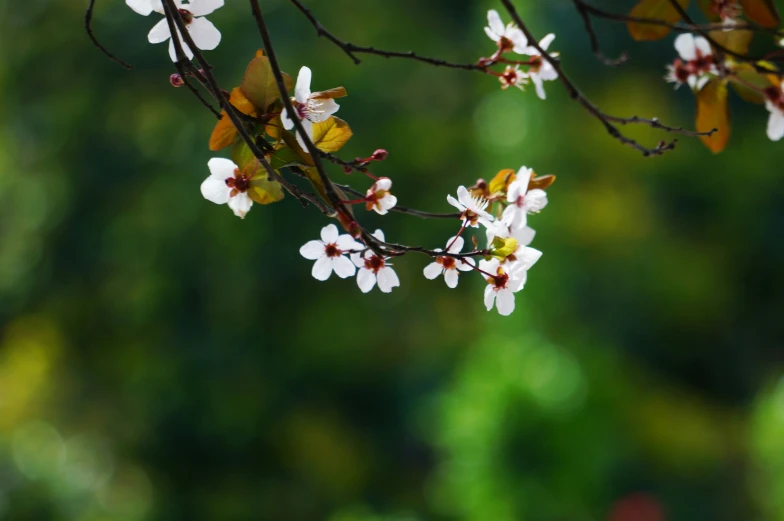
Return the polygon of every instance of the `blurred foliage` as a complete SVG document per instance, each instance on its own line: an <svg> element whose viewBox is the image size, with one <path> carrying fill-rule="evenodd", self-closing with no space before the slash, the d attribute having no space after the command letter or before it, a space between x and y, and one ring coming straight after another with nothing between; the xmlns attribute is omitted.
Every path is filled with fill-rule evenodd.
<svg viewBox="0 0 784 521"><path fill-rule="evenodd" d="M733 114L734 136L724 153L715 157L696 140L682 139L674 153L648 160L616 143L553 83L543 103L532 92L502 91L492 77L367 56L358 67L325 41L284 0L264 0L283 65L291 74L307 63L314 71L314 90L343 84L349 92L339 112L356 134L341 153L347 160L385 147L391 156L373 170L393 177L401 204L447 212L446 193L521 163L558 176L546 211L532 219L544 258L533 268L514 315L505 320L482 309L481 282L465 279L455 291L420 275L428 259L409 257L395 262L403 286L389 295L362 295L352 281L315 282L296 251L324 225L323 217L290 201L254 209L244 221L200 198L214 119L183 89L170 88L167 48L147 44L145 35L155 20L134 15L120 0L98 2L95 28L103 43L136 67L126 72L94 50L82 30L83 2L0 1L0 138L0 519L45 521L240 520L332 521L517 520L707 521L784 520L784 382L781 378L784 198L780 146L765 139L765 111L745 105ZM663 65L674 57L671 40L634 44L622 24L597 23L608 56L628 48L633 61L619 69L605 69L594 60L571 2L518 2L538 34L557 32L554 48L585 92L610 113L647 116L686 126L694 119L692 94L665 85ZM489 1L307 1L325 25L351 41L468 62L493 51L482 30ZM209 56L225 89L237 84L260 43L246 6L236 0L210 17L225 39ZM382 226L390 240L438 247L454 232L450 223L368 214L369 227ZM662 137L651 129L628 129L634 137L655 141ZM361 189L366 181L354 175L345 179ZM621 12L634 2L606 3Z"/></svg>

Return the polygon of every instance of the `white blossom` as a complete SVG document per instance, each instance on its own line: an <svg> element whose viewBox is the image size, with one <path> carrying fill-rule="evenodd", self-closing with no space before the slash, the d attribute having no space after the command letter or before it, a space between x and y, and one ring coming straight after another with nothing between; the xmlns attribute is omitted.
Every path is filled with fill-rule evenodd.
<svg viewBox="0 0 784 521"><path fill-rule="evenodd" d="M493 221L493 217L485 211L488 205L488 201L481 197L473 197L465 186L460 186L457 191L457 200L450 195L447 196L447 201L461 212L461 217L464 221L464 225L478 227L479 223L486 225Z"/></svg>
<svg viewBox="0 0 784 521"><path fill-rule="evenodd" d="M527 39L522 31L511 22L505 26L501 20L497 11L492 9L488 11L488 26L484 29L487 36L497 44L500 51L502 52L520 49L524 49L527 45Z"/></svg>
<svg viewBox="0 0 784 521"><path fill-rule="evenodd" d="M174 0L179 12L196 47L202 50L211 50L216 48L221 40L221 34L213 24L203 17L213 12L224 5L224 0L192 0L187 4L182 0ZM157 23L148 34L148 41L154 44L169 41L169 53L172 61L177 61L176 51L167 20L166 17ZM178 35L182 46L182 50L189 59L193 58L193 53L178 31ZM160 0L154 0L152 7L157 13L164 14L164 9ZM132 0L132 4L142 8L145 4L140 0Z"/></svg>
<svg viewBox="0 0 784 521"><path fill-rule="evenodd" d="M507 238L512 237L516 239L518 243L518 246L527 246L531 244L536 234L535 230L527 226L516 229L511 229L501 221L496 221L492 223L492 225L487 227L486 230L488 248L496 237Z"/></svg>
<svg viewBox="0 0 784 521"><path fill-rule="evenodd" d="M389 192L393 183L388 177L381 177L367 190L365 199L366 203L366 209L375 211L380 215L384 215L397 204L397 198Z"/></svg>
<svg viewBox="0 0 784 521"><path fill-rule="evenodd" d="M504 210L502 215L502 219L506 225L514 229L519 229L525 227L527 223L527 214L532 213L537 213L543 209L547 204L547 196L545 191L540 189L533 189L529 191L528 188L533 170L522 166L518 172L516 180L509 185L507 193L507 200L509 204Z"/></svg>
<svg viewBox="0 0 784 521"><path fill-rule="evenodd" d="M489 312L495 305L500 315L507 316L513 312L515 307L515 300L514 293L522 289L526 281L527 272L524 264L517 262L503 265L496 259L480 261L479 268L485 275L487 284L484 294L484 303Z"/></svg>
<svg viewBox="0 0 784 521"><path fill-rule="evenodd" d="M207 163L211 174L201 185L201 192L204 198L216 204L227 204L237 217L244 218L253 203L247 193L251 182L250 177L242 173L233 161L223 158L213 158Z"/></svg>
<svg viewBox="0 0 784 521"><path fill-rule="evenodd" d="M506 89L511 86L519 88L520 90L524 90L524 85L528 83L528 76L525 71L520 70L519 65L511 66L513 65L508 65L503 73L498 77L503 89Z"/></svg>
<svg viewBox="0 0 784 521"><path fill-rule="evenodd" d="M473 269L475 263L472 258L461 259L449 256L438 256L434 262L425 267L424 272L424 276L428 279L433 280L443 273L446 284L450 288L454 288L458 285L459 271L469 271ZM446 252L454 254L460 253L464 245L464 239L458 236L450 239L447 243L447 248ZM442 252L441 248L434 251Z"/></svg>
<svg viewBox="0 0 784 521"><path fill-rule="evenodd" d="M688 33L682 33L675 40L675 47L680 57L667 67L668 72L664 79L675 84L677 89L682 84L688 84L695 91L700 91L713 75L718 74L710 44L705 38Z"/></svg>
<svg viewBox="0 0 784 521"><path fill-rule="evenodd" d="M545 81L552 81L558 78L558 73L549 61L542 56L538 49L532 46L519 53L534 57L538 57L537 62L529 68L527 75L534 84L536 89L537 95L540 99L545 100L546 96L543 83ZM556 36L551 33L544 37L539 43L539 47L546 52ZM550 56L557 57L559 53L548 53Z"/></svg>
<svg viewBox="0 0 784 521"><path fill-rule="evenodd" d="M352 253L352 250L360 250L365 247L348 234L339 235L337 228L333 223L321 229L321 240L314 240L310 241L300 248L300 253L304 258L315 261L312 270L312 276L319 281L326 281L331 275L333 271L341 278L347 278L353 276L356 272L356 268L352 262L346 255Z"/></svg>
<svg viewBox="0 0 784 521"><path fill-rule="evenodd" d="M766 107L770 114L767 127L767 136L773 141L777 141L784 137L784 81L778 89L772 87L766 95Z"/></svg>
<svg viewBox="0 0 784 521"><path fill-rule="evenodd" d="M358 268L357 279L358 286L363 293L368 293L377 283L380 290L385 293L390 293L394 287L399 287L400 283L399 278L388 262L388 258L382 257L377 255L371 250L367 250L361 255L358 253L353 253L350 258ZM381 241L385 240L382 230L376 230L373 234L374 237Z"/></svg>
<svg viewBox="0 0 784 521"><path fill-rule="evenodd" d="M309 138L312 139L313 134L312 129L313 124L325 121L339 110L339 105L331 98L320 97L311 92L312 71L307 66L303 66L299 71L295 88L295 95L292 101L296 114ZM292 129L295 125L285 106L281 114L282 123L287 130ZM297 141L307 153L304 139L297 132Z"/></svg>
<svg viewBox="0 0 784 521"><path fill-rule="evenodd" d="M156 7L161 4L161 0L126 0L126 4L132 9L139 14L146 16L150 15Z"/></svg>

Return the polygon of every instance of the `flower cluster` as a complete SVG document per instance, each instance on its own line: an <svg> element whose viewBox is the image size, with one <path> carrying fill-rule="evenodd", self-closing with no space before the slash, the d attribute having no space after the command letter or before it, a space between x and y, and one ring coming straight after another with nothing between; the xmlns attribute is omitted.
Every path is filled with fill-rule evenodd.
<svg viewBox="0 0 784 521"><path fill-rule="evenodd" d="M456 235L447 240L445 249L423 250L434 260L423 269L424 276L431 281L443 275L447 287L456 289L461 273L474 272L480 274L485 283L484 302L488 311L495 307L501 315L511 315L515 306L515 293L524 288L528 270L541 258L541 252L529 246L536 234L527 224L528 215L539 212L547 203L546 187L554 180L553 176L536 177L532 169L523 167L516 173L512 170L502 170L489 184L481 180L471 189L461 186L457 189L457 197L447 195L447 202L459 211L460 227ZM376 243L361 242L349 235L339 235L334 224L322 229L321 239L308 242L300 250L301 255L307 259L316 261L312 273L317 280L326 281L333 271L342 279L355 275L359 289L366 294L376 286L387 294L401 283L390 262L391 257L400 254L392 249L387 250L384 233L378 229L372 236ZM477 250L478 239L473 238L475 250L463 253L465 242L463 234L470 228L484 228L487 247ZM382 177L368 191L368 199L372 196L382 200L389 196L372 195L387 191L392 182ZM367 202L367 209L373 209L383 215L376 207L376 202Z"/></svg>
<svg viewBox="0 0 784 521"><path fill-rule="evenodd" d="M686 83L695 91L700 91L710 79L718 74L710 44L703 36L695 36L689 33L684 33L675 38L675 48L680 56L672 64L667 66L668 72L665 78L668 82L674 83L676 89Z"/></svg>
<svg viewBox="0 0 784 521"><path fill-rule="evenodd" d="M542 56L541 50L546 52L555 38L554 34L547 35L538 44L539 49L529 43L528 39L522 31L512 23L504 25L497 11L488 10L488 26L484 28L487 36L496 43L497 49L493 56L479 60L483 65L488 66L498 63L507 64L503 72L488 72L498 78L503 89L514 87L524 90L524 86L530 82L534 84L537 95L542 100L546 99L546 95L543 82L558 79L558 74L550 62ZM509 60L502 56L509 53L526 56L528 60ZM557 57L558 53L547 53L552 57Z"/></svg>

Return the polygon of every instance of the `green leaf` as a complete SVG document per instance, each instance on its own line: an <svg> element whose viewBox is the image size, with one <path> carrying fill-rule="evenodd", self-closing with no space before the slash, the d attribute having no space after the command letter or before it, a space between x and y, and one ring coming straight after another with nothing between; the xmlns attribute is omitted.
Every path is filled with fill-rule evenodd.
<svg viewBox="0 0 784 521"><path fill-rule="evenodd" d="M284 147L276 151L269 156L269 162L273 169L278 170L285 167L292 166L307 166L307 165L296 151L288 147Z"/></svg>

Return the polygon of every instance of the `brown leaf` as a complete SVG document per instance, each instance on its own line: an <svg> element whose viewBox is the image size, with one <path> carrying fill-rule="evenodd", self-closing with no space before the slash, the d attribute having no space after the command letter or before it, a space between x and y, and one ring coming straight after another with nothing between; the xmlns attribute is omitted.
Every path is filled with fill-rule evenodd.
<svg viewBox="0 0 784 521"><path fill-rule="evenodd" d="M719 30L709 31L710 37L717 43L738 54L745 55L748 51L749 46L754 34L752 31L742 30L733 30L729 31Z"/></svg>
<svg viewBox="0 0 784 521"><path fill-rule="evenodd" d="M341 86L323 91L319 92L312 93L310 97L314 99L334 99L343 97L347 96L347 92L345 88Z"/></svg>
<svg viewBox="0 0 784 521"><path fill-rule="evenodd" d="M529 183L528 190L536 189L540 189L545 190L555 182L556 176L554 175L543 175L545 176L532 177Z"/></svg>
<svg viewBox="0 0 784 521"><path fill-rule="evenodd" d="M773 0L740 0L741 6L744 16L753 22L767 28L775 28L780 24L781 20L778 10Z"/></svg>
<svg viewBox="0 0 784 521"><path fill-rule="evenodd" d="M240 87L245 96L250 100L257 109L259 113L266 113L268 108L276 101L281 98L279 90L268 57L258 54L249 64L247 68ZM287 91L290 91L293 86L293 82L290 76L283 72L284 81Z"/></svg>
<svg viewBox="0 0 784 521"><path fill-rule="evenodd" d="M488 188L488 192L491 197L499 194L506 194L509 186L516 178L515 170L511 169L505 169L498 172L490 182Z"/></svg>
<svg viewBox="0 0 784 521"><path fill-rule="evenodd" d="M639 18L643 18L663 21L669 23L674 23L681 20L681 16L675 8L671 5L669 0L640 0L630 12L628 16ZM666 36L670 32L670 28L666 26L633 22L627 22L627 26L632 38L638 41L658 40ZM690 0L677 0L678 4L685 9L689 6Z"/></svg>
<svg viewBox="0 0 784 521"><path fill-rule="evenodd" d="M713 79L704 86L697 94L697 105L696 130L700 132L707 132L713 129L718 129L710 136L700 136L701 141L714 153L718 153L724 149L730 137L731 128L728 104L728 93L726 81Z"/></svg>

